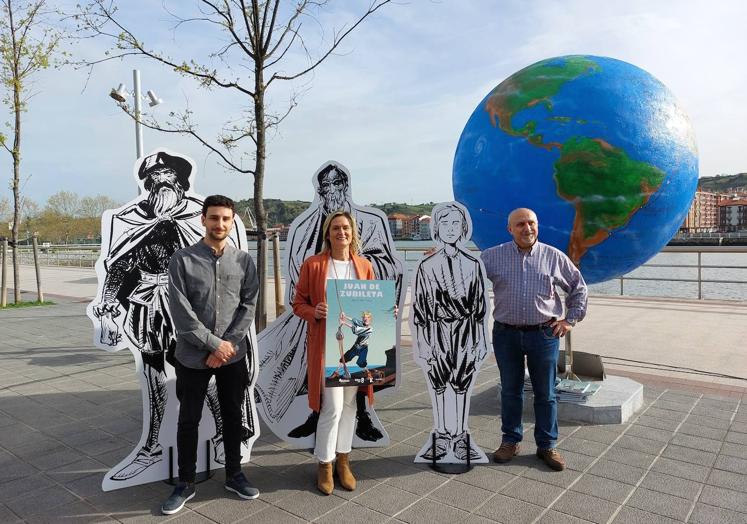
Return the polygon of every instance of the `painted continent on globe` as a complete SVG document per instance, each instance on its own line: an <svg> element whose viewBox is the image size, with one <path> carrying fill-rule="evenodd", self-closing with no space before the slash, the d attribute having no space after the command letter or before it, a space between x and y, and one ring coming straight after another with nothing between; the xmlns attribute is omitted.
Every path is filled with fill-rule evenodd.
<svg viewBox="0 0 747 524"><path fill-rule="evenodd" d="M516 207L530 207L538 213L541 240L564 250L579 267L590 284L627 273L657 253L668 242L684 219L697 183L697 155L694 133L687 117L667 88L646 72L625 62L608 58L588 56L567 56L541 61L516 73L497 86L476 108L462 133L455 156L453 178L455 195L476 218L474 239L481 249L509 239L505 226L507 214Z"/></svg>

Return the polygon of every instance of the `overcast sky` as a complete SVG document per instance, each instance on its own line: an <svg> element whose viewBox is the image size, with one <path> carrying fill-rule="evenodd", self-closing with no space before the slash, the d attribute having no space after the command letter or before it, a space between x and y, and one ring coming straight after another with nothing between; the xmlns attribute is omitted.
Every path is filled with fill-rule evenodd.
<svg viewBox="0 0 747 524"><path fill-rule="evenodd" d="M747 67L743 64L747 48L747 1L651 0L601 3L594 1L415 0L385 7L352 34L337 56L332 56L306 83L293 86L301 94L298 106L269 141L265 197L311 200L311 176L324 161L334 159L350 169L354 199L359 203L451 201L451 168L457 140L471 112L488 91L517 70L543 59L572 53L614 57L644 68L669 87L688 112L697 134L701 176L747 172ZM121 81L132 89L132 68L142 69L142 90L153 89L166 103L154 109L157 116L189 106L209 136L222 120L241 118L242 100L221 90L198 90L192 82L144 60L122 60L98 65L90 76L74 69L50 70L37 77L32 98L24 118L23 171L25 194L42 205L52 193L65 189L83 195L106 194L123 203L137 194L131 171L135 160L134 124L107 95ZM216 37L198 26L184 26L173 32L159 0L121 0L121 11L148 46L163 48L181 59L202 56L220 44ZM252 181L248 176L228 172L191 139L144 130L145 151L164 146L192 157L198 165L196 188L202 194L223 193L238 199L251 196ZM358 0L340 0L319 17L318 26L339 27L368 4ZM69 49L74 54L100 58L109 42L88 40ZM10 197L11 156L0 156L2 179L0 195ZM289 93L282 89L270 93L271 107L282 112Z"/></svg>

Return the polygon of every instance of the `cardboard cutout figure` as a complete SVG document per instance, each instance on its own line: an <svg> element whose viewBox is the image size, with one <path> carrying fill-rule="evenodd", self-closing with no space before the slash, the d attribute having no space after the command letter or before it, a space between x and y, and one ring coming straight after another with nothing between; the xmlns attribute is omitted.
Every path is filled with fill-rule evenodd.
<svg viewBox="0 0 747 524"><path fill-rule="evenodd" d="M341 209L349 211L357 222L361 244L361 255L371 261L377 280L394 280L396 284L395 296L398 307L402 307L404 283L403 262L396 251L386 217L380 210L356 205L352 199L350 174L343 165L330 161L322 165L312 178L315 195L310 207L293 221L289 231L286 250L286 304L292 303L302 264L307 257L321 252L323 222L328 214ZM290 308L259 334L260 373L256 389L261 407L260 414L273 432L280 438L300 448L313 448L318 414L308 407L307 386L306 322L293 314ZM365 395L361 392L357 396L356 430L353 445L357 447L375 447L388 445L389 439L373 409L367 405ZM397 349L395 353L397 377L400 373L399 345L401 321L397 320Z"/></svg>
<svg viewBox="0 0 747 524"><path fill-rule="evenodd" d="M446 463L465 463L469 454L471 463L483 463L488 461L484 452L472 441L468 444L468 420L471 391L479 369L487 354L488 346L487 329L489 306L485 271L481 260L470 253L465 246L471 235L472 228L470 216L465 207L455 201L434 206L431 221L431 235L437 245L435 252L421 260L417 266L412 301L411 327L415 360L425 372L433 405L434 427L414 462L431 462L435 456L436 461Z"/></svg>
<svg viewBox="0 0 747 524"><path fill-rule="evenodd" d="M134 357L143 395L143 433L136 448L105 475L101 487L106 491L169 478L168 448L173 446L176 465L176 435L178 412L173 365L176 336L169 310L168 287L168 263L175 251L199 241L205 234L201 223L202 197L193 191L195 169L193 160L160 148L137 161L133 172L141 194L120 208L106 211L102 217L102 246L96 269L99 284L96 298L87 306L87 313L94 326L94 345L107 351L131 350ZM247 358L250 380L245 396L242 462L248 462L252 444L259 434L253 397L253 388L257 373L256 334L252 325ZM225 462L222 438L222 423L214 378L209 387L206 401L208 413L200 427L200 441L211 440L211 469ZM237 248L246 249L246 233L237 215L236 224L228 240ZM198 446L198 472L205 469L204 446Z"/></svg>

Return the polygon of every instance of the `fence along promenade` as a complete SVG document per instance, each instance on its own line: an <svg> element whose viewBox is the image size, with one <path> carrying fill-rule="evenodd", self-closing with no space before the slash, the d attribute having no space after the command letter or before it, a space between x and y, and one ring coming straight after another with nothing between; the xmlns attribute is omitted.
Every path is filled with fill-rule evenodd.
<svg viewBox="0 0 747 524"><path fill-rule="evenodd" d="M719 299L747 301L747 246L667 246L657 256L632 272L616 279L592 287L591 294L643 296L653 296L673 298ZM61 267L93 268L99 255L99 245L41 245L39 262L41 266ZM406 260L410 278L415 264L429 246L399 248ZM19 251L21 264L33 265L33 253L30 246L20 246ZM273 275L275 260L271 255L268 260L268 275ZM282 243L278 259L284 259ZM7 260L10 265L10 251ZM256 246L250 242L250 248Z"/></svg>

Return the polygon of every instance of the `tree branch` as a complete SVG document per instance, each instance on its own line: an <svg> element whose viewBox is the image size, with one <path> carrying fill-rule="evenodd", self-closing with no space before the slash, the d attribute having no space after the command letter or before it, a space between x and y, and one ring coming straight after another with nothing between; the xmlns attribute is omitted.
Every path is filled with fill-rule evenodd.
<svg viewBox="0 0 747 524"><path fill-rule="evenodd" d="M268 86L274 80L292 80L305 75L312 71L327 59L346 37L353 31L367 18L379 9L393 0L377 0L370 5L368 10L349 28L342 32L338 32L333 39L333 43L329 49L319 58L308 67L300 72L292 75L283 75L273 74L271 78L267 83Z"/></svg>

